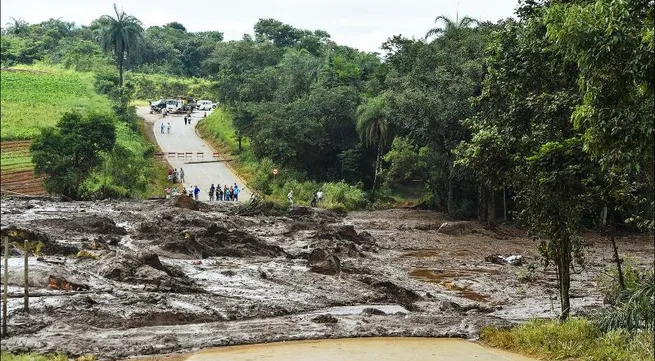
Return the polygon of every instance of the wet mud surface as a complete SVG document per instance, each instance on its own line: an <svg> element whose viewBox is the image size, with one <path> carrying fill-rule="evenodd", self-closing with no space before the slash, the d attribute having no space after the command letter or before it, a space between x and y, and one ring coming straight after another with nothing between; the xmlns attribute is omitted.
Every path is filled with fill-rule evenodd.
<svg viewBox="0 0 655 361"><path fill-rule="evenodd" d="M73 356L91 353L103 359L122 359L133 356L189 352L210 347L293 340L385 336L445 337L476 338L481 327L492 324L502 326L536 317L556 317L558 308L555 268L544 268L537 255L537 243L517 229L503 228L491 231L474 222L441 227L447 221L441 213L412 210L388 210L340 214L324 210L300 207L289 210L255 208L233 203L196 203L187 199L156 200L136 202L60 202L49 199L9 199L2 199L2 235L10 237L9 292L17 297L9 298L9 337L2 339L2 350L48 352L64 351ZM609 242L593 234L587 234L586 268L575 267L571 289L573 314L590 314L604 305L595 287L597 276L613 258ZM618 238L619 252L645 267L653 264L653 245L649 237L632 235ZM23 313L23 240L39 243L40 256L29 256L30 281L30 314ZM523 263L519 266L484 261L491 254L520 255Z"/></svg>

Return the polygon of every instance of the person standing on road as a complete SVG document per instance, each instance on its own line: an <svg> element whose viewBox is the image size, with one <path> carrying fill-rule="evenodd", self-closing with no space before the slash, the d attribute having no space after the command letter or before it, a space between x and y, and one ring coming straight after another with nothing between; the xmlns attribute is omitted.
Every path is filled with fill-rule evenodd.
<svg viewBox="0 0 655 361"><path fill-rule="evenodd" d="M223 190L219 183L216 189L216 196L217 200L222 201L223 199Z"/></svg>
<svg viewBox="0 0 655 361"><path fill-rule="evenodd" d="M169 121L167 124L167 131L169 135L171 132L171 125Z"/></svg>
<svg viewBox="0 0 655 361"><path fill-rule="evenodd" d="M180 178L180 182L183 183L184 183L184 172L182 168L180 168L179 176Z"/></svg>
<svg viewBox="0 0 655 361"><path fill-rule="evenodd" d="M197 185L194 188L193 192L194 196L194 198L197 202L199 196L200 190Z"/></svg>
<svg viewBox="0 0 655 361"><path fill-rule="evenodd" d="M238 201L238 197L240 190L237 185L238 184L234 183L234 200L237 201Z"/></svg>
<svg viewBox="0 0 655 361"><path fill-rule="evenodd" d="M209 201L213 201L214 200L214 196L215 188L214 184L212 184L209 190Z"/></svg>
<svg viewBox="0 0 655 361"><path fill-rule="evenodd" d="M164 128L165 126L163 122L162 121L160 128L161 130L161 134L164 134Z"/></svg>
<svg viewBox="0 0 655 361"><path fill-rule="evenodd" d="M290 190L290 191L287 196L287 197L289 201L291 206L293 206L293 190Z"/></svg>
<svg viewBox="0 0 655 361"><path fill-rule="evenodd" d="M184 116L184 123L186 126L187 122L187 118L188 117Z"/></svg>

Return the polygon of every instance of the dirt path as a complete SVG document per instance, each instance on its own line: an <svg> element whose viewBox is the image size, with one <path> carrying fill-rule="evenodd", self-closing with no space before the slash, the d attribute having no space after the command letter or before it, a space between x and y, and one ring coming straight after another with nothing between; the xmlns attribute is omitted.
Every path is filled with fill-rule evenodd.
<svg viewBox="0 0 655 361"><path fill-rule="evenodd" d="M195 128L205 112L193 112L191 125L185 125L183 115L170 115L165 118L158 114L149 114L149 106L137 107L137 114L146 120L146 126L152 128L157 143L173 168L184 169L185 177L183 184L187 188L197 185L200 189L200 200L208 200L208 191L211 185L231 186L237 184L241 190L239 197L240 201L247 201L250 197L250 192L245 186L223 161L214 159L212 148L197 135ZM169 134L167 127L169 123L172 128ZM165 127L162 134L162 123ZM205 113L210 114L211 110Z"/></svg>

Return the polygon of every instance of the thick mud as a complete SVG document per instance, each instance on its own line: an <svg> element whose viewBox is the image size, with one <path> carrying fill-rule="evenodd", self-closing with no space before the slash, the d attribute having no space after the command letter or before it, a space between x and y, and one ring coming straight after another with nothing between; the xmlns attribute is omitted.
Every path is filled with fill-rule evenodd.
<svg viewBox="0 0 655 361"><path fill-rule="evenodd" d="M486 229L474 222L450 224L440 213L411 210L389 210L344 214L302 207L283 209L262 205L242 205L234 203L200 203L187 199L156 200L137 202L60 202L50 199L8 199L2 199L2 235L10 238L9 285L8 320L9 336L1 341L3 351L67 352L71 356L93 353L104 359L121 359L134 356L190 352L211 347L281 341L384 336L453 337L476 339L480 328L488 324L502 326L536 317L556 317L558 308L555 269L544 269L537 255L537 243L515 228ZM587 233L586 268L577 267L572 280L573 314L588 314L604 306L595 286L597 276L612 260L611 246L603 239ZM631 235L617 239L621 254L646 267L653 264L653 246L649 238ZM22 311L23 264L22 247L24 239L39 245L40 254L29 257L30 314ZM520 266L494 261L493 254L522 256Z"/></svg>

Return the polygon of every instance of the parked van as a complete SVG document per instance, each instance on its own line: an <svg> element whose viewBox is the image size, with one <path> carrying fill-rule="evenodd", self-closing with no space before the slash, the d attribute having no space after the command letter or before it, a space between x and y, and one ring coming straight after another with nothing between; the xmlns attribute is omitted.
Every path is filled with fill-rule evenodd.
<svg viewBox="0 0 655 361"><path fill-rule="evenodd" d="M208 100L200 100L198 101L197 102L197 109L202 111L203 110L211 110L213 107L213 102Z"/></svg>

